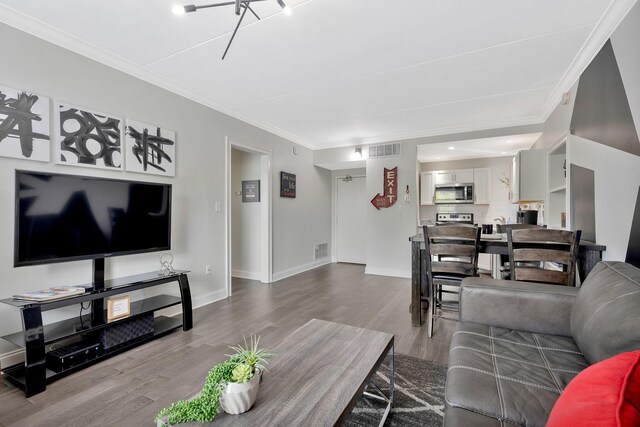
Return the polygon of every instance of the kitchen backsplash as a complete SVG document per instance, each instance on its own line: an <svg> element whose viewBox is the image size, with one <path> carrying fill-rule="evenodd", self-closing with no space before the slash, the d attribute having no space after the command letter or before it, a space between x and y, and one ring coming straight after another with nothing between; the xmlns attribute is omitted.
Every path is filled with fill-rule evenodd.
<svg viewBox="0 0 640 427"><path fill-rule="evenodd" d="M448 212L467 213L474 213L474 222L478 224L492 224L499 223L496 218L504 217L506 223L516 223L516 213L519 209L519 205L506 202L497 202L486 205L475 205L471 204L453 205L432 205L420 206L420 218L421 224L425 224L435 222L436 213ZM543 210L543 205L539 203L538 209ZM536 206L528 206L532 210ZM527 206L523 206L523 208L527 208Z"/></svg>

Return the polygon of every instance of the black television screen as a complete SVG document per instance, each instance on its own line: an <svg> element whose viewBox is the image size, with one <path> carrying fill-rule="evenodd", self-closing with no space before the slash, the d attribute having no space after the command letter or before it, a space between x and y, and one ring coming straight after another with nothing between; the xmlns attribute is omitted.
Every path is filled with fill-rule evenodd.
<svg viewBox="0 0 640 427"><path fill-rule="evenodd" d="M171 185L37 172L16 171L16 204L14 266L22 266L85 259L94 259L120 255L166 250L170 249L171 211Z"/></svg>

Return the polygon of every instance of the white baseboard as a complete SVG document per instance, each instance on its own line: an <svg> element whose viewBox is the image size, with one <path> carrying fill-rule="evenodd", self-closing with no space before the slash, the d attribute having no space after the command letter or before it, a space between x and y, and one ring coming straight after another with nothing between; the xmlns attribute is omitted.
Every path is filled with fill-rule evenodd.
<svg viewBox="0 0 640 427"><path fill-rule="evenodd" d="M200 308L204 306L227 298L226 289L221 289L215 291L196 296L197 297L192 298L192 309ZM182 305L177 305L157 312L164 315L169 316L174 316L178 315L182 313Z"/></svg>
<svg viewBox="0 0 640 427"><path fill-rule="evenodd" d="M307 271L311 270L318 267L332 263L331 257L327 257L305 264L286 270L279 272L273 274L273 282L275 282L301 273Z"/></svg>
<svg viewBox="0 0 640 427"><path fill-rule="evenodd" d="M232 277L251 280L261 280L262 278L260 272L254 272L239 270L234 270L236 269L232 270Z"/></svg>
<svg viewBox="0 0 640 427"><path fill-rule="evenodd" d="M376 268L367 266L365 269L365 274L394 277L405 278L411 278L411 274L410 270L400 270L392 269Z"/></svg>

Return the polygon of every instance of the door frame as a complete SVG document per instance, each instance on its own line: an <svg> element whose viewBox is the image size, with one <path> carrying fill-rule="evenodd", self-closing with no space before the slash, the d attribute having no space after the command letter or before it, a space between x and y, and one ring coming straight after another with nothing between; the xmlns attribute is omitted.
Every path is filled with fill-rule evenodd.
<svg viewBox="0 0 640 427"><path fill-rule="evenodd" d="M262 283L271 283L273 274L272 231L272 182L271 175L273 154L271 150L256 145L230 136L225 136L225 245L226 251L225 256L226 272L225 270L227 298L232 295L231 279L232 275L232 241L231 236L232 226L231 203L232 192L231 185L231 150L236 149L254 154L260 155L261 172L260 177L261 182L260 189L261 204L260 209L260 234L259 238L260 252L260 274Z"/></svg>
<svg viewBox="0 0 640 427"><path fill-rule="evenodd" d="M365 178L365 189L366 187L366 175L359 174L355 175L346 174L337 176L335 178L333 185L334 186L333 191L332 203L333 207L332 212L332 252L331 256L333 264L337 262L338 242L337 234L338 216L338 181L344 179L349 175L353 178Z"/></svg>

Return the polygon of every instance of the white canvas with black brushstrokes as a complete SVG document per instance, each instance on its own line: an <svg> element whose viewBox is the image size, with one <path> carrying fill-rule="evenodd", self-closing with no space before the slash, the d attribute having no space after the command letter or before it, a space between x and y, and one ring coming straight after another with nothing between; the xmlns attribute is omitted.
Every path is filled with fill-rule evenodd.
<svg viewBox="0 0 640 427"><path fill-rule="evenodd" d="M0 156L46 162L50 162L50 105L49 98L34 94L30 92L0 86Z"/></svg>
<svg viewBox="0 0 640 427"><path fill-rule="evenodd" d="M125 135L126 147L125 162L127 171L175 177L175 132L156 126L150 125L127 119Z"/></svg>
<svg viewBox="0 0 640 427"><path fill-rule="evenodd" d="M55 114L56 132L56 164L96 168L112 170L123 170L122 143L122 119L105 114L56 102Z"/></svg>

